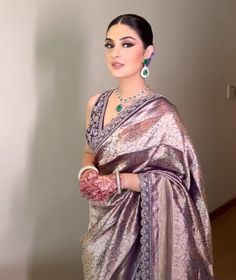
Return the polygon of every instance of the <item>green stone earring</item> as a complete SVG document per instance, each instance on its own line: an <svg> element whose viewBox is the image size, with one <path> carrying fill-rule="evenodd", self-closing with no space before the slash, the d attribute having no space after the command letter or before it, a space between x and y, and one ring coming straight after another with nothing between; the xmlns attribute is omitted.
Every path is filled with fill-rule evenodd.
<svg viewBox="0 0 236 280"><path fill-rule="evenodd" d="M140 74L142 78L147 78L149 76L150 72L147 66L149 63L149 59L144 59L144 63L142 64L144 64L142 69L141 70Z"/></svg>

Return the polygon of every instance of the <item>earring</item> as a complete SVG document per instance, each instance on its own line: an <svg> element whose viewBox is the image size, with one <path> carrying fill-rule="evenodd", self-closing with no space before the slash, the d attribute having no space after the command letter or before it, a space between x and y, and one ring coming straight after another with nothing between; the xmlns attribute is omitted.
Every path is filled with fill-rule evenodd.
<svg viewBox="0 0 236 280"><path fill-rule="evenodd" d="M149 76L150 72L147 66L149 65L149 59L144 59L144 63L142 64L144 64L142 69L141 70L140 74L142 78L147 78Z"/></svg>

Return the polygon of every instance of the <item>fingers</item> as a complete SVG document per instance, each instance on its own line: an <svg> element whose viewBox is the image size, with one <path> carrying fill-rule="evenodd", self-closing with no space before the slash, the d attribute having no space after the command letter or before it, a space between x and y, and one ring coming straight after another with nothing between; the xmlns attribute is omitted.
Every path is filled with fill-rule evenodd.
<svg viewBox="0 0 236 280"><path fill-rule="evenodd" d="M89 172L86 171L86 174L83 175L83 178L81 175L80 186L80 190L83 196L90 200L98 202L101 202L107 200L112 194L116 192L117 188L116 183L116 179L114 174L103 176L98 175L98 173L96 174Z"/></svg>

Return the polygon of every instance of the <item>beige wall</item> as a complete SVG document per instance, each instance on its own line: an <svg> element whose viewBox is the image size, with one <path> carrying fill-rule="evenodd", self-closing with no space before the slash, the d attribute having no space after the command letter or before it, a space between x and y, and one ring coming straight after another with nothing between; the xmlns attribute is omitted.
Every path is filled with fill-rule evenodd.
<svg viewBox="0 0 236 280"><path fill-rule="evenodd" d="M226 100L226 87L228 83L236 85L236 38L234 16L236 5L235 0L187 1L182 0L176 1L157 0L149 1L87 1L83 3L78 0L59 1L35 0L2 0L0 4L0 144L0 185L1 189L0 204L0 279L23 280L82 279L80 236L86 230L88 217L87 204L80 196L77 191L76 175L82 154L85 106L87 98L98 90L102 90L117 85L109 76L103 58L103 42L106 25L112 18L121 13L130 12L141 14L151 22L155 33L156 53L151 69L150 85L158 91L170 98L177 106L192 137L201 160L204 172L210 211L214 209L235 196L236 167L236 100Z"/></svg>

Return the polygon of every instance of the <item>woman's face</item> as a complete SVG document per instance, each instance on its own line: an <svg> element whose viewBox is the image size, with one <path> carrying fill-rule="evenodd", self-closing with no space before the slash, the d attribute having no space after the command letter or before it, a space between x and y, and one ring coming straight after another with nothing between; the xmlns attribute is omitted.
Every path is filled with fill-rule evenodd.
<svg viewBox="0 0 236 280"><path fill-rule="evenodd" d="M138 76L143 65L144 58L146 58L143 43L138 34L132 29L128 26L124 24L116 24L111 27L108 31L105 41L105 55L108 68L113 76L117 78L125 78L132 77L136 75Z"/></svg>

